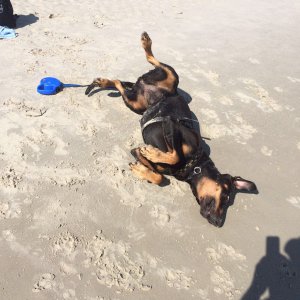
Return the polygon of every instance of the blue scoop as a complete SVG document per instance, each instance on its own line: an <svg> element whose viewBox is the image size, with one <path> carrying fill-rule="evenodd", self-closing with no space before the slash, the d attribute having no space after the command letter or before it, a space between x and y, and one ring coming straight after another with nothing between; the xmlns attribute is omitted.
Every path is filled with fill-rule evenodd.
<svg viewBox="0 0 300 300"><path fill-rule="evenodd" d="M46 77L41 80L40 83L37 88L37 92L43 95L52 95L56 94L61 91L65 88L72 87L85 87L88 85L69 84L64 84L59 80L53 77Z"/></svg>

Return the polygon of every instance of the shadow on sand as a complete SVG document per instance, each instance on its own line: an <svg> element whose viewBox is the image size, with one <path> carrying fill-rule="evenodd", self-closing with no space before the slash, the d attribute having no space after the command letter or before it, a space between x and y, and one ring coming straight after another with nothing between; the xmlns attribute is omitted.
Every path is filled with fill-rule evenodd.
<svg viewBox="0 0 300 300"><path fill-rule="evenodd" d="M263 300L295 300L300 299L300 238L291 239L286 244L284 249L288 256L281 254L279 250L279 238L275 236L271 236L266 238L266 255L257 263L253 278L251 285L241 300L259 300L263 296ZM264 295L268 293L268 298Z"/></svg>
<svg viewBox="0 0 300 300"><path fill-rule="evenodd" d="M40 19L33 14L29 14L27 15L18 15L16 21L16 28L22 28L28 25L30 25L38 21Z"/></svg>

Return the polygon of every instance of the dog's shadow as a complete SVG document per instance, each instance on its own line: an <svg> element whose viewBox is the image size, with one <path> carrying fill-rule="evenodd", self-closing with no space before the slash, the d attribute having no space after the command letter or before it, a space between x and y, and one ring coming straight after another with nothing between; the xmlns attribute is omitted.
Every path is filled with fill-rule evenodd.
<svg viewBox="0 0 300 300"><path fill-rule="evenodd" d="M88 97L90 97L102 91L112 91L108 93L108 96L114 98L122 97L121 96L120 92L119 92L114 88L98 88L96 89L95 89L88 94Z"/></svg>

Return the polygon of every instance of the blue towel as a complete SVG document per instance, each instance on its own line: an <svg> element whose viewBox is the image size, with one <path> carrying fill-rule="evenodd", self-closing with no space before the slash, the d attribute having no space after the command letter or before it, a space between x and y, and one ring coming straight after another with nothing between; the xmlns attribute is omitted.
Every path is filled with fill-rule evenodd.
<svg viewBox="0 0 300 300"><path fill-rule="evenodd" d="M11 39L16 37L16 35L15 30L9 28L4 26L0 26L0 39Z"/></svg>

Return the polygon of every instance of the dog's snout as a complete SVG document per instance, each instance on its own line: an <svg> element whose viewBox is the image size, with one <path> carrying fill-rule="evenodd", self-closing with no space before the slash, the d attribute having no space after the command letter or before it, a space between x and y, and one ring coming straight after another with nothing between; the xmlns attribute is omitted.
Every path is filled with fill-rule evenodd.
<svg viewBox="0 0 300 300"><path fill-rule="evenodd" d="M217 217L213 215L211 215L208 219L207 217L208 222L213 225L217 227L222 227L224 223L224 219Z"/></svg>
<svg viewBox="0 0 300 300"><path fill-rule="evenodd" d="M211 211L200 210L200 214L205 218L206 218L209 223L217 227L222 227L224 223L225 219L225 214L219 215Z"/></svg>

